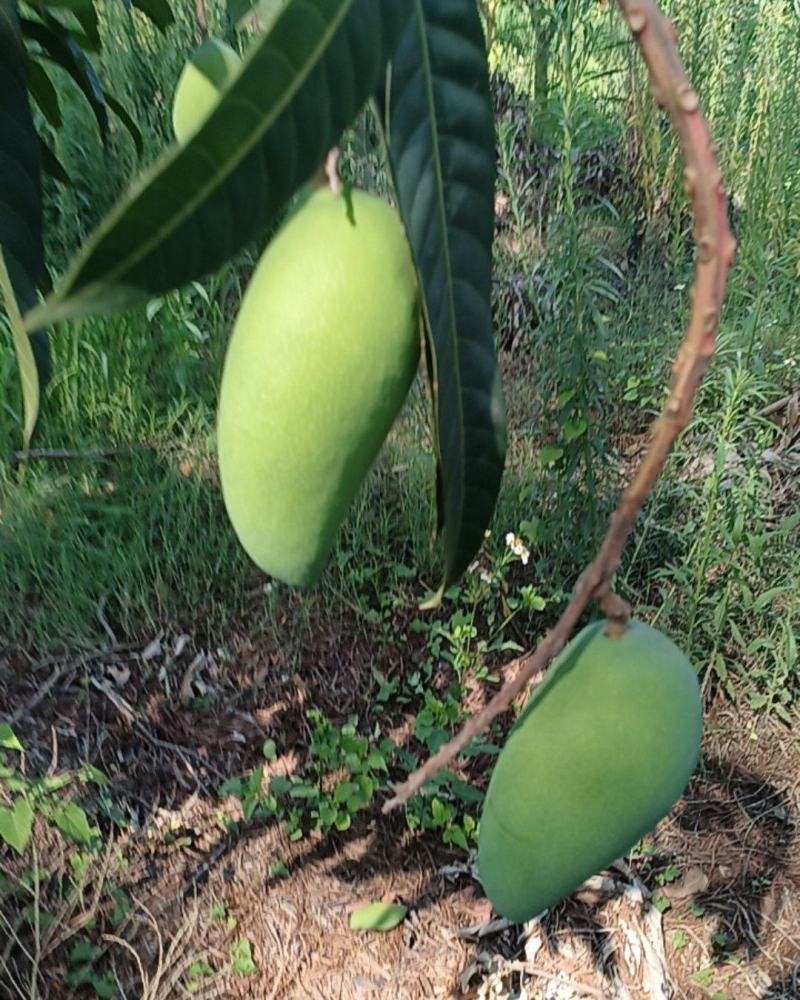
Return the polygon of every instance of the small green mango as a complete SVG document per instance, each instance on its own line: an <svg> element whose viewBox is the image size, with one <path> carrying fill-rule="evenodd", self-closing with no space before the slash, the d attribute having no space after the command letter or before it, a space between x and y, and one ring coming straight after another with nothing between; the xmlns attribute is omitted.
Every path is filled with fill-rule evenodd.
<svg viewBox="0 0 800 1000"><path fill-rule="evenodd" d="M173 101L172 118L174 133L179 143L184 144L203 123L217 104L220 93L229 81L239 71L241 60L237 53L222 40L211 38L203 42L192 55L185 65L178 82Z"/></svg>
<svg viewBox="0 0 800 1000"><path fill-rule="evenodd" d="M485 892L499 913L519 923L529 919L566 897L586 879L625 853L668 812L684 790L698 760L701 732L701 700L695 671L681 651L664 634L636 621L618 638L604 633L605 622L596 622L579 633L555 661L546 680L533 694L497 760L484 803L479 832L479 872Z"/></svg>
<svg viewBox="0 0 800 1000"><path fill-rule="evenodd" d="M346 511L366 476L408 392L418 366L420 343L415 273L404 230L396 211L375 197L353 190L346 199L320 188L296 211L266 249L246 292L225 359L218 411L218 455L224 501L236 534L254 562L266 572L292 585L306 586L317 580Z"/></svg>

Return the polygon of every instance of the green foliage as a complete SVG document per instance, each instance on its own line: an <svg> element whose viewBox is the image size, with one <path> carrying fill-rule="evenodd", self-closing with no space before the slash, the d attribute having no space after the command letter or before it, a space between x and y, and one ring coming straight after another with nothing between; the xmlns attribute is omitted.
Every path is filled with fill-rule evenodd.
<svg viewBox="0 0 800 1000"><path fill-rule="evenodd" d="M350 917L350 929L358 931L378 931L385 932L394 929L406 916L407 908L399 904L379 902L364 905L353 911Z"/></svg>
<svg viewBox="0 0 800 1000"><path fill-rule="evenodd" d="M241 800L244 821L275 817L283 821L290 840L297 840L310 830L343 832L350 828L355 815L369 804L380 787L395 749L391 740L383 739L376 742L358 732L356 718L337 729L316 709L306 713L313 730L305 766L301 772L285 777L273 777L265 789L264 768L257 768L247 779L234 779L223 784L218 791L220 795L232 794Z"/></svg>
<svg viewBox="0 0 800 1000"><path fill-rule="evenodd" d="M27 314L29 328L66 318L120 309L215 270L250 240L267 232L294 191L308 178L367 97L383 82L383 69L391 57L393 80L386 99L408 92L411 98L387 106L387 146L397 174L397 191L421 277L430 334L431 382L436 392L434 415L447 582L457 579L473 555L496 501L505 448L504 423L489 311L494 173L491 112L483 40L472 0L456 11L433 3L396 0L378 5L360 0L298 1L257 7L256 18L265 34L253 41L241 73L224 89L218 107L184 149L164 155L117 204L80 252L54 293ZM121 102L106 94L95 67L77 43L73 30L42 8L39 19L25 20L27 35L71 76L94 111L102 141L109 136L108 107L129 127L139 154L144 148L143 136ZM46 74L34 73L43 114L53 128L64 122L59 94ZM100 23L91 4L77 11L79 21L100 48ZM467 83L473 104L468 119L453 113L451 96ZM428 187L433 191L432 211L414 211L413 198ZM47 146L46 160L61 183L70 175ZM424 219L439 219L435 248L426 232ZM464 216L460 186L472 188L470 211ZM241 29L250 21L242 7L230 12ZM163 27L159 9L145 4L148 13ZM426 66L421 88L415 70L420 59ZM329 112L324 128L316 120L321 106ZM254 204L246 194L253 189L263 194ZM460 176L450 178L453 163L460 163ZM347 75L338 72L344 62L351 66Z"/></svg>
<svg viewBox="0 0 800 1000"><path fill-rule="evenodd" d="M494 509L505 458L505 418L502 391L496 364L490 307L491 257L495 183L493 121L483 38L474 0L452 0L447 5L431 0L415 0L415 12L393 58L387 93L387 124L390 156L398 199L421 280L429 342L436 426L436 449L439 462L439 526L444 528L445 566L444 587L459 579L472 559Z"/></svg>
<svg viewBox="0 0 800 1000"><path fill-rule="evenodd" d="M62 319L124 308L208 274L274 223L289 198L314 172L343 128L349 124L377 82L408 11L408 0L389 0L378 7L368 0L306 0L289 4L268 35L254 42L241 72L227 85L215 110L185 146L172 149L113 210L75 260L66 276L32 323L52 323ZM342 60L353 68L346 77L332 71ZM322 106L330 115L322 125L318 118ZM248 194L255 189L263 193L255 202Z"/></svg>
<svg viewBox="0 0 800 1000"><path fill-rule="evenodd" d="M229 950L231 961L231 970L235 976L246 977L253 975L258 971L257 966L252 957L252 950L250 941L245 938L240 938L231 944Z"/></svg>
<svg viewBox="0 0 800 1000"><path fill-rule="evenodd" d="M98 963L103 953L101 948L92 944L88 939L81 938L72 946L68 958L69 969L65 977L65 983L72 987L88 987L93 991L95 996L102 998L111 998L118 996L116 976L110 971L102 972L98 971Z"/></svg>
<svg viewBox="0 0 800 1000"><path fill-rule="evenodd" d="M214 976L215 972L212 966L204 960L197 960L191 964L186 971L185 988L187 992L191 994L200 991L203 987L203 980Z"/></svg>
<svg viewBox="0 0 800 1000"><path fill-rule="evenodd" d="M83 845L94 845L99 837L99 828L91 826L84 810L74 802L66 801L60 793L66 787L74 782L84 785L105 783L105 777L96 768L89 766L72 773L31 778L17 770L10 762L8 754L0 749L0 801L11 802L8 806L0 804L0 837L20 855L25 852L31 837L35 813L56 827L68 842ZM0 747L21 753L24 749L10 726L4 723L0 730Z"/></svg>
<svg viewBox="0 0 800 1000"><path fill-rule="evenodd" d="M565 4L550 41L547 101L538 101L530 56L540 41L527 7L503 0L491 60L499 105L505 79L513 86L499 117L498 237L495 245L494 304L509 412L509 457L491 533L462 580L431 615L408 610L438 587L437 562L429 548L435 446L429 428L430 399L419 385L341 531L322 583L304 603L250 571L226 523L215 479L214 411L221 358L253 257L245 252L210 280L149 299L143 313L62 325L53 341L56 377L44 394L39 447L83 452L82 458L31 463L23 475L4 459L18 445L23 418L14 360L0 351L0 609L0 646L36 654L106 641L96 616L100 601L120 642L147 642L159 628L192 629L199 643L216 649L242 622L300 672L316 638L369 651L374 685L358 722L313 718L314 749L275 790L264 776L287 748L267 741L263 767L234 786L249 823L281 821L292 836L362 825L392 784L450 737L476 702L492 693L509 656L534 644L552 623L593 546L587 525L599 523L638 459L648 422L661 401L682 326L691 271L688 224L673 141L645 99L618 20L593 5L578 29ZM787 418L761 411L795 391L800 350L796 322L800 245L797 240L796 31L776 4L670 4L721 145L742 249L723 319L722 349L698 402L697 413L637 527L616 583L648 620L673 635L700 669L705 685L796 725L800 521ZM44 181L49 261L60 269L137 171L134 144L112 121L105 152L83 94L62 70L47 67L64 127L57 133L39 105L34 122L71 176L71 188ZM142 131L145 163L157 159L168 140L168 102L185 56L196 40L193 5L178 6L168 39L121 4L109 4L98 19L103 51L91 57L102 85L111 83ZM416 833L464 852L475 847L483 779L504 735L495 729L407 805L406 822ZM344 177L387 196L392 186L371 110L341 140ZM0 823L26 852L25 824L7 815L34 799L10 756L12 787L3 783ZM675 872L650 850L641 867L655 886L669 884ZM76 885L91 871L92 848L74 846L67 867ZM103 984L105 973L79 954L67 974ZM413 732L403 747L380 745L407 715ZM220 8L209 3L210 30L233 40ZM40 794L56 815L74 784ZM128 903L107 887L108 913L121 918ZM702 905L674 903L676 915L704 916ZM268 859L269 878L286 877L285 863ZM0 746L18 752L14 736L0 727ZM186 983L208 980L208 969L198 965ZM564 47L571 36L578 51L570 69ZM232 931L237 918L223 909L218 919ZM123 451L99 461L90 453L109 448ZM44 815L31 804L32 831ZM376 750L388 770L367 763Z"/></svg>
<svg viewBox="0 0 800 1000"><path fill-rule="evenodd" d="M17 853L22 854L27 846L31 834L33 821L33 809L25 798L15 798L12 808L0 807L0 838L13 848Z"/></svg>

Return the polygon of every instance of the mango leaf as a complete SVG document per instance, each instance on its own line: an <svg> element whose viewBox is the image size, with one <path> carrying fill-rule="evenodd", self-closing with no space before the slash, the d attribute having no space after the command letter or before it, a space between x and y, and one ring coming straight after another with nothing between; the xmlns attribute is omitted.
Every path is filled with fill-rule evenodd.
<svg viewBox="0 0 800 1000"><path fill-rule="evenodd" d="M16 800L11 809L0 807L0 838L20 854L24 852L31 834L33 819L33 812L27 800L21 798Z"/></svg>
<svg viewBox="0 0 800 1000"><path fill-rule="evenodd" d="M318 169L330 148L375 88L410 12L412 0L290 0L270 31L254 45L239 74L228 84L216 109L184 147L173 147L144 176L103 221L50 299L28 317L29 324L49 324L61 319L129 307L213 271L273 223L290 197Z"/></svg>
<svg viewBox="0 0 800 1000"><path fill-rule="evenodd" d="M444 524L445 576L443 589L461 576L481 544L496 503L505 459L505 416L494 342L491 308L491 253L493 236L495 165L494 128L484 41L475 0L414 0L414 11L393 58L388 88L387 139L399 204L411 242L425 302L425 312L431 347L439 458L440 521Z"/></svg>
<svg viewBox="0 0 800 1000"><path fill-rule="evenodd" d="M227 14L237 31L244 31L256 23L260 31L268 31L281 12L291 0L227 0L226 5Z"/></svg>
<svg viewBox="0 0 800 1000"><path fill-rule="evenodd" d="M137 124L133 119L125 107L110 93L106 91L104 96L108 107L120 120L129 133L133 141L138 156L142 157L144 150L143 138Z"/></svg>
<svg viewBox="0 0 800 1000"><path fill-rule="evenodd" d="M350 930L372 930L385 932L394 929L403 920L407 913L407 908L400 904L376 902L361 907L352 912L350 918Z"/></svg>
<svg viewBox="0 0 800 1000"><path fill-rule="evenodd" d="M69 186L71 182L69 175L48 144L40 138L40 153L42 170L59 183L65 186Z"/></svg>
<svg viewBox="0 0 800 1000"><path fill-rule="evenodd" d="M133 6L143 13L163 32L174 22L174 16L170 7L169 0L132 0Z"/></svg>
<svg viewBox="0 0 800 1000"><path fill-rule="evenodd" d="M108 111L103 90L96 73L89 59L64 25L45 11L43 15L44 21L21 19L22 33L29 39L37 43L48 58L67 72L85 96L96 118L101 137L105 142L108 132Z"/></svg>
<svg viewBox="0 0 800 1000"><path fill-rule="evenodd" d="M16 299L22 312L32 308L38 300L37 289L48 289L49 280L45 266L42 236L42 212L40 178L39 144L34 127L27 95L25 72L26 58L20 32L15 0L0 0L0 241ZM49 373L49 348L46 334L40 330L31 335L39 383L46 383ZM27 357L27 348L19 347Z"/></svg>
<svg viewBox="0 0 800 1000"><path fill-rule="evenodd" d="M56 130L62 127L62 118L59 98L55 87L42 64L36 59L28 58L28 90L49 124Z"/></svg>
<svg viewBox="0 0 800 1000"><path fill-rule="evenodd" d="M97 15L94 6L93 0L47 0L47 6L51 8L62 8L70 11L75 17L85 33L88 40L94 48L99 48L100 40Z"/></svg>
<svg viewBox="0 0 800 1000"><path fill-rule="evenodd" d="M247 17L254 5L255 0L226 0L226 12L228 17L231 22L238 30L240 22Z"/></svg>

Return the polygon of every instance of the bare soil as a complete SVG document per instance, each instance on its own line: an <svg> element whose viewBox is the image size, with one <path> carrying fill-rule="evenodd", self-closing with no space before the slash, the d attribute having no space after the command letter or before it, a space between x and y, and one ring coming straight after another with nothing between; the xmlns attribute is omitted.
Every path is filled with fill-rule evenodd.
<svg viewBox="0 0 800 1000"><path fill-rule="evenodd" d="M108 774L112 820L90 798L83 803L101 828L106 846L85 873L80 894L67 892L69 866L62 841L39 820L34 843L41 869L40 905L54 920L35 933L17 895L2 894L0 997L32 996L29 982L35 965L40 997L92 996L65 986L69 952L79 938L90 938L102 952L97 966L114 971L126 997L167 998L185 996L191 963L201 959L218 972L195 983L197 997L276 998L584 997L800 998L800 740L797 729L714 695L709 707L702 763L684 798L653 834L648 851L621 863L543 919L518 928L496 919L483 896L470 858L442 846L433 835L411 835L402 816L383 818L378 802L344 834L290 842L274 823L242 825L238 834L227 832L223 819L240 817L238 801L215 794L222 781L262 763L259 747L268 736L286 751L271 773L291 773L309 740L304 709L313 704L338 721L360 708L374 656L355 638L314 648L297 676L286 670L281 654L242 637L229 641L226 653L196 651L188 639L162 638L144 648L109 648L32 664L23 659L0 661L0 715L10 718L25 747L28 774L55 773L89 760ZM408 906L408 917L390 934L352 933L347 918L354 905L373 899L397 900ZM230 946L243 937L250 941L257 972L243 977L231 974ZM105 878L123 889L134 903L121 921L102 885ZM13 878L25 872L20 859L0 852L0 871ZM387 675L401 668L401 652L383 649L379 666ZM276 861L284 863L289 875L269 874ZM206 708L191 700L205 691Z"/></svg>

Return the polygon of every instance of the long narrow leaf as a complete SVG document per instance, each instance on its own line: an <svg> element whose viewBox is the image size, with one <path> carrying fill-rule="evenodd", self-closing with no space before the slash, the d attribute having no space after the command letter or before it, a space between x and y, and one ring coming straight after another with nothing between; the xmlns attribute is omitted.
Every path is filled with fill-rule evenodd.
<svg viewBox="0 0 800 1000"><path fill-rule="evenodd" d="M64 186L71 186L71 180L66 170L53 151L47 143L40 137L39 141L42 171Z"/></svg>
<svg viewBox="0 0 800 1000"><path fill-rule="evenodd" d="M48 281L43 249L39 141L34 128L26 87L26 59L20 33L15 0L0 0L0 245L3 249L16 300L23 311L34 307L38 297L38 290L46 289ZM38 330L31 335L40 381L46 383L49 373L49 349L46 334Z"/></svg>
<svg viewBox="0 0 800 1000"><path fill-rule="evenodd" d="M32 345L24 327L1 246L0 248L0 301L4 306L10 328L20 373L24 413L23 424L23 447L28 448L38 416L40 394L38 373Z"/></svg>
<svg viewBox="0 0 800 1000"><path fill-rule="evenodd" d="M170 7L169 0L133 0L133 6L146 15L161 31L165 31L174 21L174 16Z"/></svg>
<svg viewBox="0 0 800 1000"><path fill-rule="evenodd" d="M100 44L100 39L97 15L95 9L93 0L47 0L47 6L51 8L61 8L71 11L83 29L90 43L97 48Z"/></svg>
<svg viewBox="0 0 800 1000"><path fill-rule="evenodd" d="M376 85L409 14L411 0L291 0L269 34L260 40L204 125L183 148L173 148L144 177L103 222L50 300L28 317L28 323L48 324L63 318L124 308L213 271L272 223L293 192L310 177Z"/></svg>
<svg viewBox="0 0 800 1000"><path fill-rule="evenodd" d="M96 118L102 139L105 141L108 131L108 112L101 84L89 59L64 26L57 20L45 12L46 23L27 19L21 19L22 32L29 39L39 44L46 55L69 74L85 96Z"/></svg>
<svg viewBox="0 0 800 1000"><path fill-rule="evenodd" d="M133 141L138 156L143 156L144 148L143 138L138 126L122 103L115 98L112 94L107 91L105 93L105 99L109 109L118 117L129 133Z"/></svg>
<svg viewBox="0 0 800 1000"><path fill-rule="evenodd" d="M389 150L400 206L413 248L424 294L427 320L432 345L440 469L439 481L445 540L445 584L458 579L478 551L496 503L505 457L505 418L494 343L491 309L491 255L494 213L495 152L493 120L484 42L475 0L414 0L414 13L393 60L388 96L388 130Z"/></svg>
<svg viewBox="0 0 800 1000"><path fill-rule="evenodd" d="M29 92L50 125L55 129L59 129L62 124L62 118L60 104L56 89L45 69L39 61L33 58L28 59L28 86Z"/></svg>

